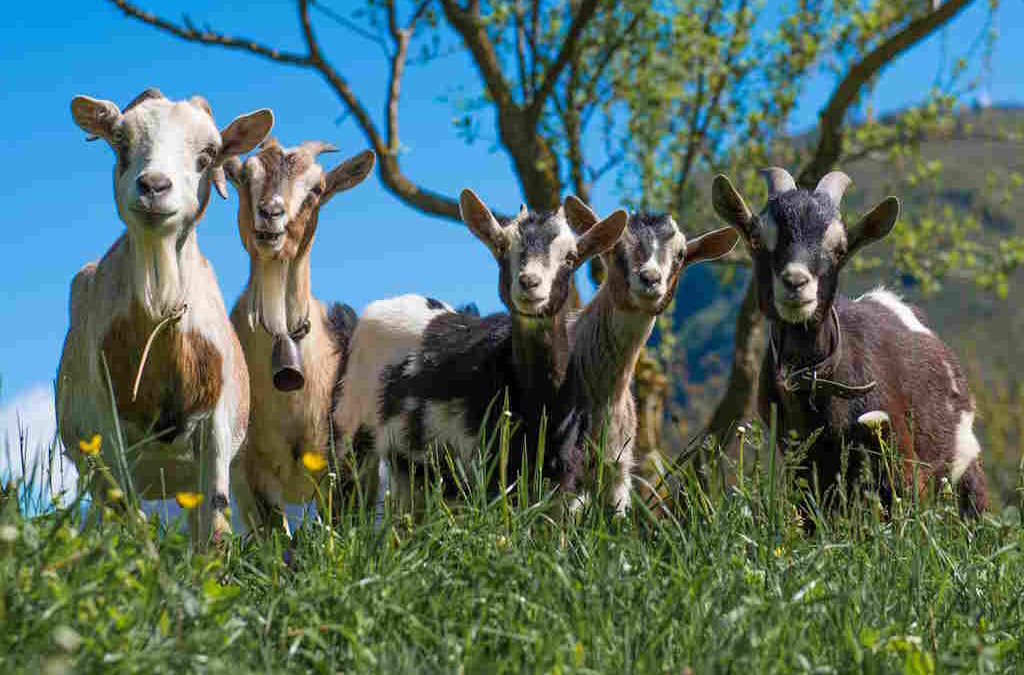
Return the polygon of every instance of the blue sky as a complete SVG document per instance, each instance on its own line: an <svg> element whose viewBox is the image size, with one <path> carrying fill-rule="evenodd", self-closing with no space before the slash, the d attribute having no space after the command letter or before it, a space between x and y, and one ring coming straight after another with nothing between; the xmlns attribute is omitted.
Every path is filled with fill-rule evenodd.
<svg viewBox="0 0 1024 675"><path fill-rule="evenodd" d="M340 146L343 154L324 157L328 165L368 146L351 120L337 122L342 108L326 85L315 75L233 52L190 45L126 19L106 1L84 0L78 2L18 3L6 8L7 26L0 49L6 104L0 108L0 138L6 155L0 165L0 194L6 207L4 261L0 268L0 312L6 328L0 340L0 409L26 391L52 383L67 322L69 279L87 261L99 258L123 229L113 207L111 180L112 154L102 143L87 143L69 115L70 97L81 92L124 104L146 86L158 86L172 99L203 93L221 125L245 111L269 105L276 114L275 134L287 145L318 137ZM359 310L369 301L405 292L425 293L457 303L475 301L484 312L499 310L496 268L487 250L458 225L418 214L391 198L375 176L332 202L323 212L313 257L313 289L321 299L344 300ZM406 174L430 189L453 195L470 185L498 210L514 210L522 200L505 154L491 151L486 124L483 140L469 147L454 134L451 106L437 99L461 83L478 92L476 76L464 55L454 55L422 69L411 67L404 82L400 132L407 151L402 160ZM292 2L207 3L141 0L146 9L177 19L186 8L195 21L289 48L301 49L299 29ZM942 36L934 37L884 73L872 98L877 110L897 108L921 99L933 79L944 39L953 53L975 38L982 27L987 3L978 1ZM236 197L224 202L215 197L199 229L200 246L213 263L229 307L244 286L248 265L235 225ZM380 49L321 19L319 33L328 54L374 113L382 109L385 75ZM1024 101L1024 44L1011 34L1011 27L1024 25L1024 1L1004 0L996 21L1003 35L998 43L987 88L995 102ZM823 75L803 94L792 128L810 127L829 92L830 79ZM602 212L616 206L611 179L595 191L595 206ZM345 14L356 1L328 0ZM693 224L694 231L712 224Z"/></svg>

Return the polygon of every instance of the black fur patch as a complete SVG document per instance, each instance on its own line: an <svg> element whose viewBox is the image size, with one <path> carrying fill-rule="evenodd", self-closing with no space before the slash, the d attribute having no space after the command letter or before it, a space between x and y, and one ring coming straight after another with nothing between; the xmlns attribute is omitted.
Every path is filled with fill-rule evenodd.
<svg viewBox="0 0 1024 675"><path fill-rule="evenodd" d="M435 310L440 310L445 308L444 304L438 300L431 297L427 297L426 302L428 309Z"/></svg>
<svg viewBox="0 0 1024 675"><path fill-rule="evenodd" d="M213 508L216 510L223 510L229 507L229 500L227 496L221 493L218 493L214 495L211 503Z"/></svg>
<svg viewBox="0 0 1024 675"><path fill-rule="evenodd" d="M328 332L341 355L335 377L335 386L332 396L330 411L331 419L340 405L344 384L344 373L346 372L351 340L358 323L358 318L356 312L351 306L341 303L334 303L329 307L327 320L329 328Z"/></svg>
<svg viewBox="0 0 1024 675"><path fill-rule="evenodd" d="M434 318L425 332L420 351L386 370L382 377L382 391L379 411L383 422L403 414L411 449L424 449L431 442L424 427L424 414L428 403L456 402L464 413L465 433L475 437L484 423L491 430L500 413L504 394L507 389L514 423L518 427L512 438L508 469L511 477L518 473L524 439L530 452L534 452L542 411L552 411L558 384L554 365L550 360L550 348L524 349L523 343L532 340L533 336L521 334L518 326L508 314L495 314L482 318L463 313L445 313ZM534 362L525 362L527 352L538 357ZM405 406L409 399L416 403L410 412Z"/></svg>

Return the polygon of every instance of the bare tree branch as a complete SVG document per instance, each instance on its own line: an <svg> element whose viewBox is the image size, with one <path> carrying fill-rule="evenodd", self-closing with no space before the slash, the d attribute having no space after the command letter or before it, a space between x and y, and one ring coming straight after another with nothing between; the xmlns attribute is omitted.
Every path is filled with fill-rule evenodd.
<svg viewBox="0 0 1024 675"><path fill-rule="evenodd" d="M321 74L355 119L360 129L378 156L378 171L385 188L408 205L425 213L461 222L457 202L450 197L425 189L412 181L402 173L397 156L397 110L401 76L405 65L405 49L398 49L392 58L388 94L388 138L383 137L366 108L351 89L347 82L324 57L314 33L309 13L310 0L299 0L298 7L300 21L308 53L304 55L284 51L246 39L233 37L211 30L200 31L188 26L181 26L143 10L125 0L109 0L129 17L162 30L189 42L207 45L214 45L254 54L278 62L311 69ZM410 36L416 20L421 17L426 6L424 1L416 11L407 30Z"/></svg>
<svg viewBox="0 0 1024 675"><path fill-rule="evenodd" d="M500 111L518 107L512 97L502 71L500 59L479 17L479 2L474 0L464 9L454 0L442 0L442 5L451 24L462 37L470 51L485 83L488 92Z"/></svg>
<svg viewBox="0 0 1024 675"><path fill-rule="evenodd" d="M842 152L843 140L843 124L846 113L857 98L863 86L891 61L950 20L969 4L972 0L949 0L931 12L910 22L901 30L885 40L851 67L836 88L820 115L820 133L817 147L811 160L799 174L798 183L806 187L813 187L835 164Z"/></svg>
<svg viewBox="0 0 1024 675"><path fill-rule="evenodd" d="M250 52L278 62L299 65L311 65L307 56L293 53L266 46L245 38L238 38L207 30L201 31L189 26L183 27L144 11L123 0L109 0L128 16L161 29L188 41L210 45L218 45L226 48Z"/></svg>
<svg viewBox="0 0 1024 675"><path fill-rule="evenodd" d="M390 52L386 43L381 36L373 33L365 29L332 9L316 0L310 0L310 4L335 22L356 34L379 45L389 57Z"/></svg>
<svg viewBox="0 0 1024 675"><path fill-rule="evenodd" d="M528 119L535 120L539 118L547 99L553 91L556 83L574 53L581 34L596 12L599 0L582 0L569 28L568 32L554 61L544 74L542 82L539 89L535 91L534 96L527 110Z"/></svg>

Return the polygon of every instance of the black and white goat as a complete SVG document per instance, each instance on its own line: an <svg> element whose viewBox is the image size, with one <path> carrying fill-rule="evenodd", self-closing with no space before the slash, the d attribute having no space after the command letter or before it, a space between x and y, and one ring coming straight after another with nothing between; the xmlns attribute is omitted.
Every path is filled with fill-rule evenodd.
<svg viewBox="0 0 1024 675"><path fill-rule="evenodd" d="M839 206L850 179L839 171L824 176L814 190L798 189L791 175L781 168L763 171L769 190L767 205L755 217L727 178L719 174L713 184L713 203L718 215L740 230L750 247L761 310L769 321L769 346L760 372L759 405L763 417L773 402L778 405L780 433L796 432L801 438L822 427L822 434L810 450L803 468L818 481L822 494L837 483L843 442L878 448L874 433L856 420L868 411L887 413L907 482L918 476L920 490L930 478L948 477L959 489L961 512L977 515L986 509L988 498L978 442L973 431L974 403L957 357L925 324L920 312L882 288L852 301L838 293L839 273L857 250L888 235L899 216L900 204L894 196L886 198L850 229L842 224ZM855 453L850 453L851 467L856 470Z"/></svg>
<svg viewBox="0 0 1024 675"><path fill-rule="evenodd" d="M561 483L571 492L593 494L597 472L587 456L585 445L599 445L603 436L603 461L614 468L606 483L610 502L621 512L629 505L634 442L637 430L636 404L630 389L635 364L652 331L657 317L669 306L684 268L691 264L720 257L731 251L740 236L731 227L721 228L688 241L670 214L632 213L621 238L604 256L608 274L599 291L570 324L570 364L553 418L562 426L552 436L557 446L574 454L563 459L567 474ZM570 225L578 232L586 231L598 222L598 216L581 201L570 195L563 206ZM576 441L566 441L567 426L577 435Z"/></svg>
<svg viewBox="0 0 1024 675"><path fill-rule="evenodd" d="M326 493L316 491L303 459L310 452L327 459L332 435L331 405L355 323L355 313L345 304L326 305L313 296L310 275L310 255L321 209L332 197L363 182L375 164L374 152L364 151L326 172L316 158L335 147L313 140L287 149L271 138L243 163L234 157L224 168L239 194L238 224L243 244L250 257L250 278L230 317L246 356L251 382L250 426L247 439L232 465L231 482L242 523L253 530L270 526L288 532L285 504L303 504Z"/></svg>
<svg viewBox="0 0 1024 675"><path fill-rule="evenodd" d="M341 433L363 447L371 438L378 457L397 460L391 466L394 492L406 498L410 477L426 463L435 461L444 470L447 461L433 452L445 447L456 460L468 466L479 457L479 431L483 425L491 426L499 416L505 391L518 429L510 444L509 476L518 471L524 439L531 452L535 449L542 411L551 411L568 362L567 321L572 274L588 259L612 247L626 226L627 214L619 210L576 237L562 211L543 213L524 210L503 225L471 190L464 190L460 198L460 213L469 230L488 246L500 266L499 293L509 311L481 318L469 312L457 312L435 300L411 295L371 304L361 316L353 340L336 420ZM412 349L402 349L417 332L420 337Z"/></svg>

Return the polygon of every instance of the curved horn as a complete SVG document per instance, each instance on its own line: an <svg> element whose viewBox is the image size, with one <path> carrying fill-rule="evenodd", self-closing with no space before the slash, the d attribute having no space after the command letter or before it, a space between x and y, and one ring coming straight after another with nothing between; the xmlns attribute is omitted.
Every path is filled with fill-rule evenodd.
<svg viewBox="0 0 1024 675"><path fill-rule="evenodd" d="M321 154L327 152L337 152L338 148L329 143L321 141L307 141L300 144L300 149L305 152L315 159Z"/></svg>
<svg viewBox="0 0 1024 675"><path fill-rule="evenodd" d="M815 189L815 193L821 193L826 194L834 207L838 210L844 193L852 181L849 176L841 171L834 171L825 175L819 182Z"/></svg>
<svg viewBox="0 0 1024 675"><path fill-rule="evenodd" d="M765 179L769 192L769 198L797 189L795 181L789 172L779 167L769 167L760 171L761 176Z"/></svg>

